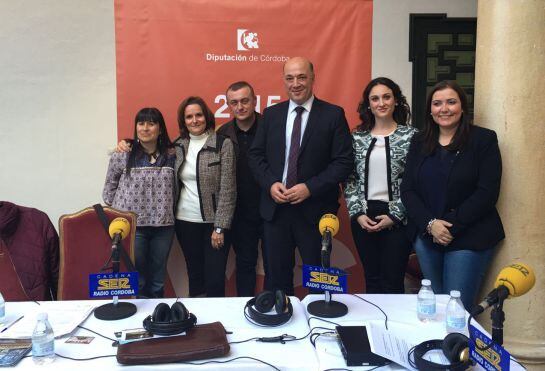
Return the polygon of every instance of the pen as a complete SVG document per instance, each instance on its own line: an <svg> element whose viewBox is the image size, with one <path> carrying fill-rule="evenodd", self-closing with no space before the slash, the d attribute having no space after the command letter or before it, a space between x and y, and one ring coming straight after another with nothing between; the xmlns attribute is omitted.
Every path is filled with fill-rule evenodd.
<svg viewBox="0 0 545 371"><path fill-rule="evenodd" d="M14 321L12 322L8 325L1 331L0 332L1 333L5 332L7 330L23 318L24 318L24 315L21 316Z"/></svg>

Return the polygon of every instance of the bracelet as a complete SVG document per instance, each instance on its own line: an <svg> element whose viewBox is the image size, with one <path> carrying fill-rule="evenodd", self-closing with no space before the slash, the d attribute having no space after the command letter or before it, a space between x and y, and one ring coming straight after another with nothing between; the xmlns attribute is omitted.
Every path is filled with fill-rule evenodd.
<svg viewBox="0 0 545 371"><path fill-rule="evenodd" d="M431 235L431 228L433 224L433 223L438 219L434 218L430 220L427 225L426 229L427 233Z"/></svg>

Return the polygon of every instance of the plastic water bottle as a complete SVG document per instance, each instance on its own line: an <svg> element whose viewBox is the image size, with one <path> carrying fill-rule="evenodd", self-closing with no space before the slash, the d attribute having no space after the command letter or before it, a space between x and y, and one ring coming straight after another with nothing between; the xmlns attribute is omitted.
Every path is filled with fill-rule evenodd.
<svg viewBox="0 0 545 371"><path fill-rule="evenodd" d="M49 322L47 313L40 313L37 317L37 323L32 335L32 357L35 364L40 365L51 363L55 359L54 344L54 335L53 330Z"/></svg>
<svg viewBox="0 0 545 371"><path fill-rule="evenodd" d="M462 302L460 298L460 292L456 290L452 290L450 293L450 298L446 308L446 329L448 333L456 332L461 333L465 333L466 323L466 312Z"/></svg>
<svg viewBox="0 0 545 371"><path fill-rule="evenodd" d="M4 323L5 319L5 314L6 316L5 309L5 301L0 291L0 325L2 325Z"/></svg>
<svg viewBox="0 0 545 371"><path fill-rule="evenodd" d="M421 281L422 285L417 296L417 316L420 321L427 322L433 320L436 316L436 298L431 286L431 281L427 279L424 279Z"/></svg>

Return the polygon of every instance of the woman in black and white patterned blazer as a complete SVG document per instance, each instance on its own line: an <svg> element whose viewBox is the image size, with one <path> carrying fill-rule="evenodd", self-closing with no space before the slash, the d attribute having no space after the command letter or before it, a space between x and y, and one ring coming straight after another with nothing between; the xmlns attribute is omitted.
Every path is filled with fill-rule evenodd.
<svg viewBox="0 0 545 371"><path fill-rule="evenodd" d="M416 131L410 124L410 109L398 85L388 78L380 77L374 79L366 86L358 109L362 123L352 135L355 160L355 168L346 183L344 193L351 221L352 233L364 270L367 293L404 293L404 275L411 246L404 229L407 222L405 210L400 198L400 185L404 170L406 157L411 139Z"/></svg>

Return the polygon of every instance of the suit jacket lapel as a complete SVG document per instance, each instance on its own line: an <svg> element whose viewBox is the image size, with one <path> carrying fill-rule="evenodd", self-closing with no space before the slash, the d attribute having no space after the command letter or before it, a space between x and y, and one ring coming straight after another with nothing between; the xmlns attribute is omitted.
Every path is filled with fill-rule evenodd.
<svg viewBox="0 0 545 371"><path fill-rule="evenodd" d="M321 107L321 102L315 96L307 122L300 148L299 150L299 154L302 153L312 134L319 120L319 111Z"/></svg>
<svg viewBox="0 0 545 371"><path fill-rule="evenodd" d="M280 163L284 165L286 158L285 159L286 145L286 126L287 122L289 105L289 100L284 105L280 111L279 125L280 127L278 129L274 128L271 130L278 130L278 133L281 134L280 141Z"/></svg>

